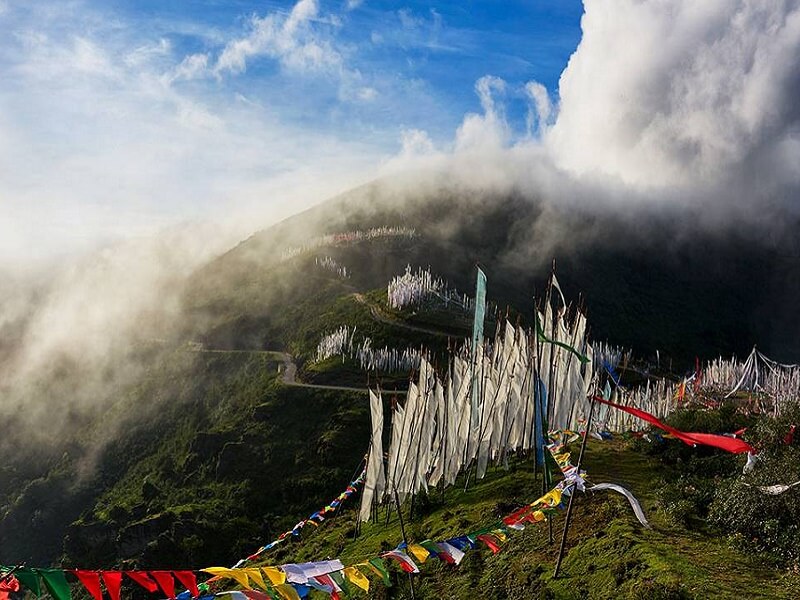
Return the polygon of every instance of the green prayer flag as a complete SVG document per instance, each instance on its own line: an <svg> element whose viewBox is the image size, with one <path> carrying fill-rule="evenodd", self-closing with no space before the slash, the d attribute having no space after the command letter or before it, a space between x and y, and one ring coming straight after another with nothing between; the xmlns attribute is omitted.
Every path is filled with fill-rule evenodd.
<svg viewBox="0 0 800 600"><path fill-rule="evenodd" d="M48 591L54 600L71 600L71 588L67 581L63 571L54 569L38 569L38 572L41 576Z"/></svg>
<svg viewBox="0 0 800 600"><path fill-rule="evenodd" d="M281 599L277 592L270 586L271 587L267 587L266 592L267 596L272 600L281 600Z"/></svg>
<svg viewBox="0 0 800 600"><path fill-rule="evenodd" d="M585 364L590 362L589 358L579 352L574 348L564 343L546 337L538 318L538 314L536 310L534 310L535 323L537 335L540 341L552 344L560 347L574 354L580 361L580 362Z"/></svg>
<svg viewBox="0 0 800 600"><path fill-rule="evenodd" d="M334 571L329 574L330 576L342 590L346 595L351 595L352 591L348 583L344 577L341 571Z"/></svg>
<svg viewBox="0 0 800 600"><path fill-rule="evenodd" d="M372 568L379 573L383 580L384 585L387 587L391 587L391 581L389 573L385 565L384 561L380 558L373 558L368 561Z"/></svg>
<svg viewBox="0 0 800 600"><path fill-rule="evenodd" d="M435 542L429 539L419 543L420 545L434 555L441 553L442 551Z"/></svg>
<svg viewBox="0 0 800 600"><path fill-rule="evenodd" d="M41 594L41 590L39 576L31 569L23 568L14 572L14 576L17 578L21 585L33 593L38 598Z"/></svg>

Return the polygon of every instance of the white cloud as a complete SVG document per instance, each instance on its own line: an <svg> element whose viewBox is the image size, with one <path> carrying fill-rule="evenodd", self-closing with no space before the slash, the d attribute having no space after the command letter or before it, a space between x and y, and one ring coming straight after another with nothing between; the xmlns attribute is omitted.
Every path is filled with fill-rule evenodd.
<svg viewBox="0 0 800 600"><path fill-rule="evenodd" d="M359 89L358 94L359 99L365 102L369 102L373 101L377 98L378 94L377 90L372 87L363 87Z"/></svg>
<svg viewBox="0 0 800 600"><path fill-rule="evenodd" d="M195 53L187 56L173 69L168 78L170 81L183 80L191 80L202 76L207 72L209 60L208 54L204 53Z"/></svg>
<svg viewBox="0 0 800 600"><path fill-rule="evenodd" d="M407 8L404 8L397 11L397 15L403 28L408 29L414 29L421 26L425 23L424 19L415 16L411 10Z"/></svg>
<svg viewBox="0 0 800 600"><path fill-rule="evenodd" d="M800 4L795 0L732 0L701 2L682 0L667 3L657 0L586 1L582 39L560 80L560 114L546 141L561 165L577 174L610 176L634 186L703 185L733 177L766 154L785 153L800 161L795 142L800 134L798 58L800 54ZM777 174L778 180L797 180L799 170Z"/></svg>
<svg viewBox="0 0 800 600"><path fill-rule="evenodd" d="M197 76L209 67L208 54L179 55L174 47L157 37L150 41L139 32L114 23L114 35L108 35L108 23L92 14L48 12L39 4L15 17L11 35L0 40L0 78L0 162L5 168L0 184L0 267L13 263L27 267L38 261L85 250L120 237L147 234L178 221L208 218L236 222L241 234L368 179L381 158L380 145L323 132L309 123L292 124L281 119L274 101L285 93L264 97L256 87L244 102L217 81ZM288 27L297 36L316 12L313 3L299 3ZM378 97L375 88L362 78L353 80L354 100L369 102ZM335 97L340 82L330 84Z"/></svg>
<svg viewBox="0 0 800 600"><path fill-rule="evenodd" d="M359 7L363 4L364 0L347 0L346 6L347 10L353 10Z"/></svg>
<svg viewBox="0 0 800 600"><path fill-rule="evenodd" d="M531 81L526 84L524 88L526 94L532 103L526 116L526 123L527 131L530 136L536 127L536 131L539 135L543 134L549 124L552 112L552 108L549 95L546 88L541 84L535 81Z"/></svg>
<svg viewBox="0 0 800 600"><path fill-rule="evenodd" d="M506 82L498 77L487 75L478 80L475 85L475 89L483 109L483 114L468 113L456 133L455 146L457 152L472 152L495 151L506 146L510 140L510 131L504 116L501 104L496 104L494 94L504 94L506 90Z"/></svg>
<svg viewBox="0 0 800 600"><path fill-rule="evenodd" d="M225 72L239 73L244 71L248 60L255 57L264 56L279 60L285 68L300 71L315 71L338 70L342 64L342 57L329 40L312 26L319 18L319 7L316 0L299 0L288 14L272 13L264 17L253 17L250 24L252 29L247 36L228 42L214 65L214 73L219 75Z"/></svg>
<svg viewBox="0 0 800 600"><path fill-rule="evenodd" d="M134 67L141 65L145 65L156 59L164 57L169 57L172 51L172 47L168 39L162 38L155 43L146 43L136 48L127 54L123 59L127 66Z"/></svg>
<svg viewBox="0 0 800 600"><path fill-rule="evenodd" d="M435 150L434 144L429 135L426 131L417 129L407 129L402 132L401 139L402 146L401 155L410 156L425 156L434 154Z"/></svg>

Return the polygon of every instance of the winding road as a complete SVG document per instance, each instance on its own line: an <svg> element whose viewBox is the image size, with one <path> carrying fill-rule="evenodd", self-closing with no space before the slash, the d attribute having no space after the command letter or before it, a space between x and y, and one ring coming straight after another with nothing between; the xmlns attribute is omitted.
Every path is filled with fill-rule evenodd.
<svg viewBox="0 0 800 600"><path fill-rule="evenodd" d="M196 347L189 350L192 352L200 353L223 354L239 354L260 355L277 360L280 360L283 364L283 372L281 381L284 385L314 389L354 392L359 393L368 393L370 389L366 388L305 383L297 380L297 367L291 355L285 352L260 350L238 350L208 349L200 347ZM395 394L406 394L407 390L383 390Z"/></svg>
<svg viewBox="0 0 800 600"><path fill-rule="evenodd" d="M283 372L281 380L284 385L314 389L343 391L361 393L368 393L370 389L364 388L306 383L297 380L297 366L292 356L286 352L261 350L232 350L204 348L201 344L193 344L189 351L200 353L239 354L262 355L283 362ZM369 308L372 318L381 323L391 326L442 337L452 337L452 335L443 331L407 323L394 318L362 294L356 292L350 295L355 301ZM406 394L408 390L383 390L396 394Z"/></svg>
<svg viewBox="0 0 800 600"><path fill-rule="evenodd" d="M390 326L403 328L405 329L443 337L454 337L453 335L439 330L410 324L406 322L397 320L390 315L383 311L381 307L371 302L362 293L354 293L350 295L358 302L368 307L370 311L372 318L377 321Z"/></svg>

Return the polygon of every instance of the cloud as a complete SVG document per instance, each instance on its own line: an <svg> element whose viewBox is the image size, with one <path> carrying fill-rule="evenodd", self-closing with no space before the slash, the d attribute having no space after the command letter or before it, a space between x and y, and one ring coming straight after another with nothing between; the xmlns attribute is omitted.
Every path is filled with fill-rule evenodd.
<svg viewBox="0 0 800 600"><path fill-rule="evenodd" d="M510 138L510 131L502 110L502 104L498 104L495 100L495 94L502 95L506 90L506 82L498 77L487 75L478 80L475 85L475 89L483 109L483 114L474 113L466 115L456 134L455 147L457 152L471 151L475 152L494 151L507 145Z"/></svg>
<svg viewBox="0 0 800 600"><path fill-rule="evenodd" d="M797 147L800 124L800 105L797 100L800 89L800 6L797 1L766 0L760 3L743 0L719 2L610 0L606 2L585 2L581 42L561 77L559 116L546 139L559 164L578 176L595 175L616 178L628 185L649 187L694 186L721 181L755 165L800 162ZM770 170L775 184L796 183L800 171Z"/></svg>
<svg viewBox="0 0 800 600"><path fill-rule="evenodd" d="M313 25L319 18L319 7L316 0L300 0L292 9L288 15L273 13L263 17L254 16L251 20L251 31L247 36L228 42L215 63L213 71L217 76L225 72L239 73L245 71L247 61L252 57L265 56L276 59L286 68L302 72L309 71L335 71L342 66L342 57L329 40L325 39Z"/></svg>
<svg viewBox="0 0 800 600"><path fill-rule="evenodd" d="M525 93L530 99L532 103L526 115L526 128L529 135L533 133L535 127L537 132L541 137L549 123L552 112L552 108L550 98L546 88L541 84L535 81L532 81L525 84L524 89Z"/></svg>
<svg viewBox="0 0 800 600"><path fill-rule="evenodd" d="M208 71L209 61L209 54L201 53L187 55L172 71L168 77L170 82L178 80L191 80L202 76Z"/></svg>
<svg viewBox="0 0 800 600"><path fill-rule="evenodd" d="M383 151L352 136L340 136L306 119L299 123L280 117L283 108L307 100L309 89L295 83L297 91L281 89L271 81L255 84L247 87L248 102L235 101L243 94L207 77L211 52L185 52L160 31L148 39L136 25L110 21L89 10L63 12L58 4L35 3L7 12L9 35L0 40L0 78L0 161L5 167L0 186L0 266L23 270L56 257L71 256L124 237L148 235L182 220L209 219L237 223L243 236L258 224L263 225L369 178ZM299 3L281 24L296 39L304 39L303 29L318 15L315 3ZM375 102L380 92L369 80L352 78L352 100L361 103ZM345 79L325 83L334 101ZM312 61L312 53L299 53Z"/></svg>

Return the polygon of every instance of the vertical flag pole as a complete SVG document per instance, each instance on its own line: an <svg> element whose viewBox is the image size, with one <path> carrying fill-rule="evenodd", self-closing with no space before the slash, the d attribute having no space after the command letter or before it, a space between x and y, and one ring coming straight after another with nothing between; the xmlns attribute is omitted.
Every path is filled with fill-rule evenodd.
<svg viewBox="0 0 800 600"><path fill-rule="evenodd" d="M566 515L558 557L554 572L553 579L558 578L563 558L568 531L570 525L574 499L576 494L575 484L574 483L569 487L572 487ZM580 475L580 469L586 446L592 421L595 405L594 395L590 401L590 410L586 426L576 467L576 473L579 478Z"/></svg>
<svg viewBox="0 0 800 600"><path fill-rule="evenodd" d="M393 491L400 524L402 537L405 545L407 546L408 542L405 531L401 508L398 494L396 486ZM415 592L412 575L408 573L411 595L412 600L415 600Z"/></svg>
<svg viewBox="0 0 800 600"><path fill-rule="evenodd" d="M472 353L470 421L470 427L467 445L466 444L467 458L471 460L469 456L471 447L474 441L474 435L481 425L478 415L479 399L482 394L483 381L477 377L478 348L482 348L486 307L487 277L480 267L476 265L477 270L474 314L472 338ZM465 492L468 487L471 469L468 467L465 482ZM481 370L481 379L484 372ZM483 360L480 367L483 368ZM478 451L480 445L478 439Z"/></svg>

